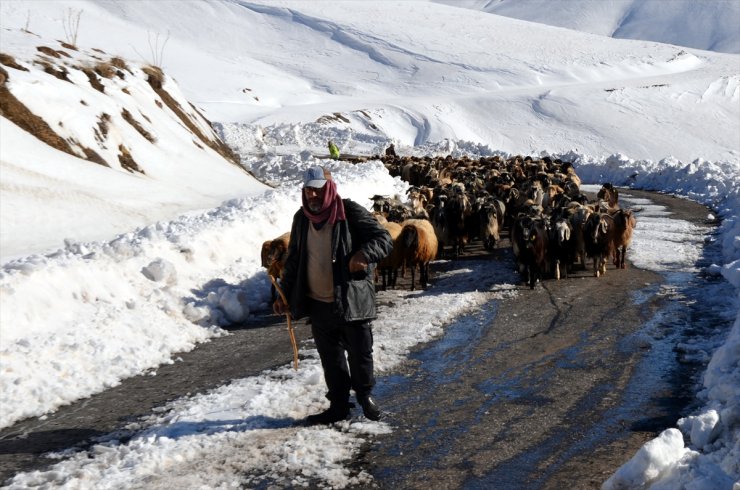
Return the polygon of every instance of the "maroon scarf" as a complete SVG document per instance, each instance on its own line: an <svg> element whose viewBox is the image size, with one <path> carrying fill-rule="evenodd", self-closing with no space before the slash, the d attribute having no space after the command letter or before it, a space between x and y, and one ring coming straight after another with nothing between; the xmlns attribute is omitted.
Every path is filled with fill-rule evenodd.
<svg viewBox="0 0 740 490"><path fill-rule="evenodd" d="M344 207L341 197L337 193L336 185L333 180L327 180L324 186L324 193L321 211L315 214L309 210L307 199L302 191L302 199L303 205L302 209L305 216L314 224L319 224L326 222L332 225L339 221L343 221L346 219Z"/></svg>

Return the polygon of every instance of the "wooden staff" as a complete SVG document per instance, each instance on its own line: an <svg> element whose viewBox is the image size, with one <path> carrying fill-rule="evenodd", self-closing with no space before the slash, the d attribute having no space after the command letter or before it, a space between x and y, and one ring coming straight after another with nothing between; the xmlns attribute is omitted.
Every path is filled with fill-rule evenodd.
<svg viewBox="0 0 740 490"><path fill-rule="evenodd" d="M285 306L286 310L287 326L291 342L293 351L294 369L297 370L298 368L298 349L294 331L293 327L291 323L291 317L289 304L286 297L284 293L278 284L274 277L268 274L275 288L283 302Z"/></svg>

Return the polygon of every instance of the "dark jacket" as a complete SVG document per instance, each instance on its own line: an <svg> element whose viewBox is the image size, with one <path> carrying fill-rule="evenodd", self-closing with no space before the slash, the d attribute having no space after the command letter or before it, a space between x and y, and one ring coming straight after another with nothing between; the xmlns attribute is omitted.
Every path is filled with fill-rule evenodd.
<svg viewBox="0 0 740 490"><path fill-rule="evenodd" d="M332 237L332 254L334 289L334 312L346 321L367 320L376 318L374 272L376 263L389 254L392 248L392 241L389 234L365 208L348 199L343 199L346 221L340 221L335 224ZM301 209L294 215L286 261L282 277L282 287L290 305L292 318L298 319L308 315L307 276L307 251L306 244L309 222ZM358 250L362 250L368 262L367 270L350 274L348 264L350 259Z"/></svg>

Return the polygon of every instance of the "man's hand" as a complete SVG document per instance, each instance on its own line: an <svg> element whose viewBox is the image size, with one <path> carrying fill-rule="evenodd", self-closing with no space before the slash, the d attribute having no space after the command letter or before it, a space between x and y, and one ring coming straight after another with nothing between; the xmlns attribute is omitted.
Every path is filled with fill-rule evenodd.
<svg viewBox="0 0 740 490"><path fill-rule="evenodd" d="M351 258L348 265L350 273L353 273L363 271L368 267L367 259L362 251L357 251Z"/></svg>
<svg viewBox="0 0 740 490"><path fill-rule="evenodd" d="M285 304L282 300L282 298L278 296L278 298L274 301L273 306L273 312L277 315L281 316L286 314L287 309Z"/></svg>

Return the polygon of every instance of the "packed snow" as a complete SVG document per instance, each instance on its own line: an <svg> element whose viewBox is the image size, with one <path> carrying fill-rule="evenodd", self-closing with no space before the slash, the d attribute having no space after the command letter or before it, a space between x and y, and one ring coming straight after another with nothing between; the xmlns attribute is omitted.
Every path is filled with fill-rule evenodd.
<svg viewBox="0 0 740 490"><path fill-rule="evenodd" d="M690 49L695 38L672 14L636 8L632 26L648 11L657 31L681 27L688 41L650 37L633 28L638 40L613 39L429 2L177 2L3 1L0 5L2 51L27 64L38 45L58 46L67 9L82 9L78 46L121 56L134 65L157 61L150 40L166 41L159 60L177 90L202 111L256 179L211 155L180 152L170 161L176 138L160 134L160 151L146 150L144 140L130 145L147 158L147 178L92 164L44 145L6 119L0 118L0 215L2 219L0 303L0 426L43 414L176 360L177 356L268 307L269 281L258 258L261 243L286 231L300 203L299 176L304 168L319 163L332 169L340 194L369 207L372 194L404 195L406 184L390 175L377 159L352 166L324 159L326 140L333 139L344 153L373 155L393 141L400 154L551 155L573 162L580 177L590 185L604 182L674 193L708 205L722 221L717 234L722 243L722 261L699 271L695 265L706 237L695 226L667 216L664 210L642 201L633 243L636 266L663 272L722 275L734 290L724 306L736 320L730 331L692 348L707 351L708 364L697 396L703 408L649 442L604 483L604 488L731 488L740 477L740 325L738 298L740 287L740 57L737 50L700 45L730 54ZM395 428L359 418L332 428L295 428L290 423L322 408L324 389L316 351L307 343L297 372L289 366L173 402L84 451L67 450L49 471L19 474L8 484L12 488L46 485L93 488L256 485L265 480L295 486L318 482L336 487L370 483L371 476L344 466L364 440ZM491 277L489 283L463 281L464 274L438 276L433 294L395 292L393 313L382 308L374 325L378 372L390 372L413 346L439 336L448 322L488 302L515 296L517 278L484 261L465 265ZM38 83L34 111L51 122L68 109ZM736 3L702 3L709 20L737 15ZM7 68L11 92L44 77ZM566 26L604 34L586 14ZM733 30L719 22L715 35L732 45ZM666 263L659 252L668 242L676 259ZM152 113L151 101L142 101L135 109ZM684 47L645 41L654 38Z"/></svg>

